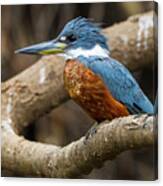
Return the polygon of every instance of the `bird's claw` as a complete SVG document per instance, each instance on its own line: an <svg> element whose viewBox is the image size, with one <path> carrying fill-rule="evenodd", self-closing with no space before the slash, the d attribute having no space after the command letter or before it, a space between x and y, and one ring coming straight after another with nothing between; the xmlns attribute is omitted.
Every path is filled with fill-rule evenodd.
<svg viewBox="0 0 163 186"><path fill-rule="evenodd" d="M148 117L153 115L154 114L147 113L143 120L144 123L143 128L147 128L145 127L148 125L148 121L147 123L146 121ZM133 118L135 119L139 118L141 115L145 115L142 113L138 114Z"/></svg>

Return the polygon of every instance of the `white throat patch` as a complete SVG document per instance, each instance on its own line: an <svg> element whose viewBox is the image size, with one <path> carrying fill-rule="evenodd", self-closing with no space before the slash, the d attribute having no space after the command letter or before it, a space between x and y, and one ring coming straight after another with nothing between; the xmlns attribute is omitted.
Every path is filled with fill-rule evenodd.
<svg viewBox="0 0 163 186"><path fill-rule="evenodd" d="M76 58L80 56L83 56L87 58L93 56L97 56L102 58L109 57L109 51L105 49L104 49L99 45L97 45L91 49L86 49L80 48L68 50L64 56L66 59L72 59Z"/></svg>

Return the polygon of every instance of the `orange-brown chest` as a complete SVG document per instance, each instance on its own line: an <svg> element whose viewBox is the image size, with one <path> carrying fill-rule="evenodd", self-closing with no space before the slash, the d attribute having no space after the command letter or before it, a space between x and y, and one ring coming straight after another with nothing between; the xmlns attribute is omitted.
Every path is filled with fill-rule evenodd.
<svg viewBox="0 0 163 186"><path fill-rule="evenodd" d="M66 63L64 71L64 81L65 87L69 93L70 97L76 101L80 106L84 108L91 117L98 121L101 121L107 119L112 119L116 117L122 116L126 116L129 114L125 106L120 103L113 98L110 92L106 87L104 83L101 78L86 67L81 63L78 61L72 60L68 60Z"/></svg>

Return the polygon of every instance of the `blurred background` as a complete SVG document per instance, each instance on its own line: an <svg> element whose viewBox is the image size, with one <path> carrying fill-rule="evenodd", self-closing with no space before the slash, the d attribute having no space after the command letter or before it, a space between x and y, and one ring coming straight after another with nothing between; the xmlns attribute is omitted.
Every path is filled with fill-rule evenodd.
<svg viewBox="0 0 163 186"><path fill-rule="evenodd" d="M107 27L127 19L130 16L135 14L153 10L153 1L141 2L120 3L116 2L112 3L84 3L72 4L28 5L3 5L1 8L1 57L2 67L1 80L4 81L14 76L36 62L39 56L15 55L14 52L17 49L29 45L54 38L55 38L67 21L78 16L83 16L94 19L96 21L102 23L103 27ZM25 130L24 134L27 139L64 146L72 141L77 139L84 135L91 126L93 121L80 107L70 100L37 121ZM97 179L126 179L149 180L154 179L157 168L156 152L153 148L143 149L136 151L132 151L125 152L120 155L113 161L108 161L99 169L93 170L89 175L80 177L82 178ZM141 78L137 78L147 93L147 95L151 98L153 94L152 90L145 83L150 79L152 81L151 71L148 70L144 72L143 79L144 85L142 82ZM9 176L20 176L4 171L2 171L2 175Z"/></svg>

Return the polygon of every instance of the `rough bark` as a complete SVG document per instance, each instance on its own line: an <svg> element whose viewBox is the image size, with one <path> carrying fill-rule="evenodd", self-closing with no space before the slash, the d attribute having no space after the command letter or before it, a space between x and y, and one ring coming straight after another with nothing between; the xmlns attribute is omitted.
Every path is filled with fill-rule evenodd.
<svg viewBox="0 0 163 186"><path fill-rule="evenodd" d="M101 166L105 160L111 160L117 156L121 152L127 150L150 146L154 144L154 129L153 131L154 124L153 117L148 117L146 114L141 116L131 116L123 118L119 118L114 120L110 122L101 123L98 128L96 133L86 141L85 137L82 138L62 148L53 145L43 144L36 142L31 142L27 140L22 137L15 134L8 124L2 125L2 168L13 171L19 175L30 176L46 177L65 178L74 178L82 174L89 173L93 168Z"/></svg>
<svg viewBox="0 0 163 186"><path fill-rule="evenodd" d="M65 90L64 91L62 72L63 72L64 64L63 59L51 56L48 56L43 58L34 65L17 76L10 80L2 84L2 121L3 121L9 118L12 120L12 126L17 125L17 129L21 132L21 128L27 125L38 118L39 116L44 114L68 99L68 96Z"/></svg>
<svg viewBox="0 0 163 186"><path fill-rule="evenodd" d="M84 143L84 137L63 148L41 143L29 141L20 136L23 128L28 125L42 115L61 104L69 98L64 88L62 74L64 66L63 58L58 57L48 56L42 58L34 65L12 79L6 82L2 86L2 104L1 108L2 112L2 166L4 169L13 171L21 175L27 176L64 177L74 177L88 172L95 167L102 164L106 159L112 159L121 152L128 149L145 147L153 144L154 137L153 132L153 117L149 117L141 116L135 119L131 116L114 120L108 124L100 125L96 135L85 144ZM139 29L139 19L145 16L145 19L151 20L153 12L151 12L144 15L133 17L124 22L104 30L110 37L111 49L111 53L115 58L120 59L126 65L133 70L140 68L153 63L153 47L154 43L153 34L153 26L149 24L145 31ZM121 33L125 33L128 37L127 41L120 42ZM139 34L139 40L136 39L138 32ZM124 50L128 54L124 56ZM126 46L129 50L125 50ZM130 28L130 33L127 29Z"/></svg>
<svg viewBox="0 0 163 186"><path fill-rule="evenodd" d="M152 12L148 12L148 13L132 16L127 19L128 20L114 25L103 30L109 38L108 43L110 47L111 56L116 59L117 59L130 69L130 70L135 71L142 68L143 67L147 67L152 68L154 63L154 50L155 43L154 36L156 33L156 15ZM158 48L156 47L155 47L156 50Z"/></svg>

